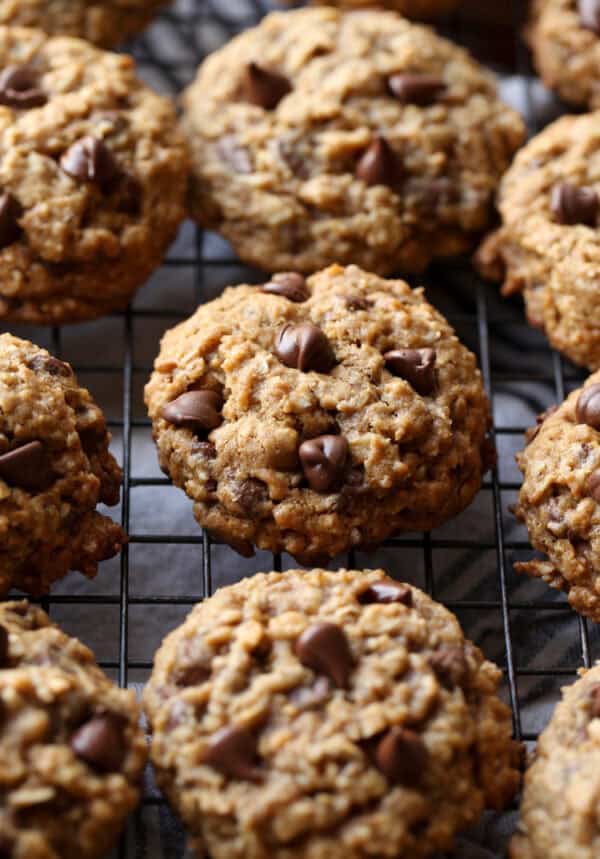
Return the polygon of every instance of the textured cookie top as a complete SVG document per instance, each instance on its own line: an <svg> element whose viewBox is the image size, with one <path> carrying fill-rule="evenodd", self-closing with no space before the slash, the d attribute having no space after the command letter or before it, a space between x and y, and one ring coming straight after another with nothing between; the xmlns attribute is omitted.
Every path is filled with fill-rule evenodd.
<svg viewBox="0 0 600 859"><path fill-rule="evenodd" d="M96 859L110 848L129 811L137 804L139 780L146 756L144 737L138 724L139 712L133 693L117 689L97 666L90 650L52 625L44 611L22 602L0 604L0 709L2 720L0 741L0 855L9 859Z"/></svg>
<svg viewBox="0 0 600 859"><path fill-rule="evenodd" d="M533 546L548 555L548 561L535 561L517 565L521 571L541 576L551 585L567 591L569 602L579 611L600 622L600 580L598 573L600 560L600 372L591 376L583 389L573 392L557 410L541 417L541 426L529 436L531 441L517 459L524 478L515 513L527 524Z"/></svg>
<svg viewBox="0 0 600 859"><path fill-rule="evenodd" d="M110 438L102 413L86 389L80 387L69 365L50 356L47 351L6 333L0 336L0 594L15 586L36 594L44 593L54 579L62 577L71 567L94 576L98 561L117 552L125 537L118 525L95 511L96 503L117 504L122 472L108 450Z"/></svg>
<svg viewBox="0 0 600 859"><path fill-rule="evenodd" d="M494 80L461 49L393 13L378 11L346 12L324 7L268 15L258 27L242 34L207 59L184 97L184 129L188 135L194 161L195 177L191 197L194 213L201 222L221 230L242 257L270 271L289 268L312 272L332 262L356 263L374 271L421 270L432 257L460 252L469 244L466 236L487 227L496 182L525 136L521 118L497 100Z"/></svg>
<svg viewBox="0 0 600 859"><path fill-rule="evenodd" d="M574 684L563 690L563 700L558 705L548 726L540 737L534 762L526 775L521 808L521 817L517 834L511 842L510 859L562 859L569 856L575 859L597 859L600 840L597 810L600 799L600 666L596 665Z"/></svg>
<svg viewBox="0 0 600 859"><path fill-rule="evenodd" d="M141 283L156 264L182 217L187 160L171 104L148 89L137 79L132 58L101 51L76 38L49 38L37 31L0 27L0 278L0 316L46 322L97 315L112 306L123 306L133 288Z"/></svg>
<svg viewBox="0 0 600 859"><path fill-rule="evenodd" d="M234 859L277 857L313 859L331 856L333 848L351 859L377 855L421 857L450 846L454 832L476 819L486 802L498 808L511 798L520 780L514 766L517 750L510 737L509 711L495 695L500 673L463 635L455 617L416 588L389 580L382 571L292 571L282 574L260 574L220 591L193 610L184 624L166 639L156 658L154 672L145 693L145 705L153 727L153 757L161 785L188 825L197 854Z"/></svg>
<svg viewBox="0 0 600 859"><path fill-rule="evenodd" d="M120 43L128 36L142 29L154 15L168 0L108 0L92 0L0 0L0 24L5 25L39 28L47 33L82 37L93 43L108 47Z"/></svg>
<svg viewBox="0 0 600 859"><path fill-rule="evenodd" d="M268 285L232 287L165 335L145 394L163 467L194 500L196 516L211 532L234 544L243 540L270 549L284 548L296 557L333 555L352 546L377 542L396 529L428 529L462 509L479 489L483 467L482 452L489 417L488 404L474 356L461 344L444 318L426 301L421 290L412 290L403 281L387 281L356 268L333 266L306 280L296 274L277 275Z"/></svg>

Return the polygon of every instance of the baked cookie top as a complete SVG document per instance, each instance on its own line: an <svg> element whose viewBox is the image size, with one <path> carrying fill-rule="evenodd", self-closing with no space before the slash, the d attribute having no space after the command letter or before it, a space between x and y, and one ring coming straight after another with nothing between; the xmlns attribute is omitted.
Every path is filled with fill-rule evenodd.
<svg viewBox="0 0 600 859"><path fill-rule="evenodd" d="M61 34L80 37L104 47L110 47L119 43L129 36L143 29L168 0L85 0L0 0L0 24L5 25L38 28L50 34Z"/></svg>
<svg viewBox="0 0 600 859"><path fill-rule="evenodd" d="M0 603L0 705L3 723L0 732L0 855L9 859L95 859L104 855L113 844L129 812L138 804L138 784L146 757L144 736L139 724L139 710L133 692L118 689L96 665L92 651L51 624L45 612L24 602Z"/></svg>
<svg viewBox="0 0 600 859"><path fill-rule="evenodd" d="M478 490L490 454L486 439L490 411L475 357L459 341L446 320L425 300L422 290L412 290L404 281L388 281L355 267L332 266L306 280L296 273L281 273L262 286L244 285L227 289L220 298L199 307L193 316L165 334L145 396L162 467L194 501L194 512L201 525L242 552L252 554L252 544L274 551L285 550L298 559L328 558L351 547L375 544L396 530L428 530L465 508Z"/></svg>
<svg viewBox="0 0 600 859"><path fill-rule="evenodd" d="M497 182L525 135L521 117L497 99L495 80L459 47L393 13L380 10L344 12L331 8L308 8L268 15L258 27L245 32L208 58L183 97L184 125L193 157L192 212L201 223L222 232L243 259L268 271L292 269L310 273L330 263L355 263L378 273L422 270L432 258L460 253L470 246L474 235L488 226Z"/></svg>
<svg viewBox="0 0 600 859"><path fill-rule="evenodd" d="M353 859L378 855L424 857L451 846L454 833L474 821L485 805L501 808L517 790L519 747L512 741L509 710L495 695L501 674L463 635L455 616L414 587L389 580L383 571L294 571L257 575L221 590L194 608L183 625L168 636L158 653L144 699L153 732L152 756L159 782L189 828L192 844L199 856L303 859L323 859L335 852Z"/></svg>
<svg viewBox="0 0 600 859"><path fill-rule="evenodd" d="M122 472L108 449L110 438L103 415L87 390L79 386L70 366L49 355L47 351L9 334L0 337L0 595L14 586L36 595L45 593L53 582L74 568L91 577L95 575L99 561L117 554L126 537L117 524L95 510L97 503L118 504Z"/></svg>
<svg viewBox="0 0 600 859"><path fill-rule="evenodd" d="M600 797L600 667L596 665L572 685L563 689L563 699L558 705L549 724L540 737L533 763L525 777L518 831L511 844L510 859L556 859L571 856L581 859L593 859L597 856L600 836L596 811Z"/></svg>
<svg viewBox="0 0 600 859"><path fill-rule="evenodd" d="M551 586L566 591L570 605L578 611L600 622L600 528L600 372L591 376L582 389L573 392L560 407L541 416L537 428L528 435L529 443L517 458L524 479L515 513L527 526L532 544L548 558L515 565L518 570L542 578Z"/></svg>
<svg viewBox="0 0 600 859"><path fill-rule="evenodd" d="M523 291L530 323L544 329L551 343L575 362L595 369L600 366L600 309L597 298L600 275L600 159L598 127L600 112L581 116L566 116L544 129L519 152L501 184L498 200L503 226L484 243L478 254L480 266L485 273L504 280L504 294Z"/></svg>
<svg viewBox="0 0 600 859"><path fill-rule="evenodd" d="M184 144L176 128L175 112L169 101L152 92L137 79L132 58L101 51L83 41L66 37L49 38L39 31L0 27L0 308L0 318L41 323L72 321L96 316L124 306L135 289L159 263L183 216L188 164Z"/></svg>

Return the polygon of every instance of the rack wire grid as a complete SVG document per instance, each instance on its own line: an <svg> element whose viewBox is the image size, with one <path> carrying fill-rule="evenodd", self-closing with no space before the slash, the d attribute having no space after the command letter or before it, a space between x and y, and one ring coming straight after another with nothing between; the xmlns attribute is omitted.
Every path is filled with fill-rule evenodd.
<svg viewBox="0 0 600 859"><path fill-rule="evenodd" d="M109 676L139 692L151 669L153 655L165 634L180 623L191 606L217 588L258 570L281 570L298 565L289 557L258 552L254 559L242 559L227 547L213 544L192 519L190 501L159 472L142 393L163 332L191 313L197 304L217 296L226 284L261 281L261 273L240 265L225 242L186 223L163 265L126 312L89 323L62 328L14 327L10 329L70 361L104 410L113 434L113 450L124 469L122 500L116 514L131 537L120 557L105 563L93 583L71 573L42 604L64 629L90 644ZM520 485L513 455L523 446L523 433L539 413L582 382L583 374L551 351L542 335L527 326L520 301L502 301L496 286L481 282L466 261L433 266L423 281L429 300L447 316L463 341L477 354L493 407L498 463L472 505L461 516L431 534L403 534L387 541L373 556L357 552L335 560L331 566L382 566L392 575L421 587L456 613L466 632L504 671L503 695L512 708L515 737L532 743L546 723L562 686L600 655L600 639L594 627L571 611L564 597L539 582L516 576L512 562L533 557L526 533L508 512ZM269 0L179 0L143 35L125 48L135 54L142 77L159 90L176 94L191 80L201 59L241 29L255 24L270 7ZM488 4L467 0L462 11L440 23L440 31L463 44L500 74L502 95L522 110L533 133L564 110L534 77L520 33L526 9L519 0ZM177 859L185 855L185 835L160 796L148 770L143 800L114 856ZM494 856L502 853L515 820L515 809L507 815L486 814L454 855Z"/></svg>

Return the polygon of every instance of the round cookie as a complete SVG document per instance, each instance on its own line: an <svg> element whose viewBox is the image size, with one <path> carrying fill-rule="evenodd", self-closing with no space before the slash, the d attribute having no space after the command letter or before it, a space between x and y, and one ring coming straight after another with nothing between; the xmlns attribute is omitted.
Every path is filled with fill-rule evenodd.
<svg viewBox="0 0 600 859"><path fill-rule="evenodd" d="M397 270L420 272L433 258L456 255L471 247L475 235L489 226L494 193L501 174L525 136L521 117L497 100L495 81L464 50L391 12L372 10L345 12L323 7L270 14L259 26L240 35L207 59L183 97L183 128L189 140L193 163L190 203L193 215L205 227L220 231L243 260L269 271L292 269L311 273L331 263L355 263L382 275Z"/></svg>
<svg viewBox="0 0 600 859"><path fill-rule="evenodd" d="M5 333L0 338L0 595L15 587L36 595L46 593L53 582L74 568L90 578L97 573L98 562L116 554L127 539L119 525L95 510L97 503L118 504L122 472L108 449L110 438L102 413L86 389L80 387L69 365L52 357L43 349Z"/></svg>
<svg viewBox="0 0 600 859"><path fill-rule="evenodd" d="M402 281L387 281L354 267L332 266L305 281L298 273L280 273L265 285L232 287L165 335L145 395L162 468L193 500L196 519L214 536L250 556L253 543L262 549L288 552L303 563L313 563L353 547L374 545L398 530L429 530L461 511L479 490L483 471L489 466L489 408L475 357L459 341L448 323L425 299L421 290L412 290Z"/></svg>
<svg viewBox="0 0 600 859"><path fill-rule="evenodd" d="M537 427L528 433L528 446L516 457L523 476L523 483L514 513L526 524L532 545L548 559L515 564L517 570L542 579L552 587L566 591L570 605L579 612L600 623L600 372L590 377L583 388L573 392L557 410L552 409L540 416Z"/></svg>
<svg viewBox="0 0 600 859"><path fill-rule="evenodd" d="M527 36L538 72L547 86L556 90L565 101L591 108L600 108L600 90L597 83L600 73L600 3L596 0L533 0Z"/></svg>
<svg viewBox="0 0 600 859"><path fill-rule="evenodd" d="M100 51L83 41L66 37L48 37L39 31L0 26L0 319L48 324L93 318L124 307L136 290L160 262L183 217L188 165L184 142L177 130L175 114L170 102L152 92L137 79L132 58Z"/></svg>
<svg viewBox="0 0 600 859"><path fill-rule="evenodd" d="M0 0L0 25L18 26L38 28L49 34L74 36L84 38L93 43L105 47L110 47L120 43L126 38L144 29L160 9L169 0L103 0L99 2L92 0Z"/></svg>
<svg viewBox="0 0 600 859"><path fill-rule="evenodd" d="M0 855L5 859L95 859L105 855L117 839L128 815L139 802L139 783L146 758L145 736L139 725L139 709L133 692L118 689L96 665L92 652L80 642L64 634L42 610L24 602L0 603L0 773Z"/></svg>
<svg viewBox="0 0 600 859"><path fill-rule="evenodd" d="M558 705L548 726L540 736L534 761L525 776L518 830L511 843L510 859L597 859L600 836L597 811L600 794L600 666L596 665L571 686L563 690L563 699Z"/></svg>
<svg viewBox="0 0 600 859"><path fill-rule="evenodd" d="M398 12L406 17L423 20L439 17L448 14L458 8L463 0L313 0L318 4L338 7L346 9L354 9L372 6L383 8Z"/></svg>
<svg viewBox="0 0 600 859"><path fill-rule="evenodd" d="M421 858L451 847L455 833L475 821L485 806L503 808L519 786L519 746L511 740L510 710L495 695L502 673L464 638L456 617L416 588L388 579L383 571L294 571L260 574L223 589L194 608L183 625L165 639L143 698L153 733L151 754L160 787L188 826L196 855L224 859L321 859L335 855L356 859L378 856Z"/></svg>
<svg viewBox="0 0 600 859"><path fill-rule="evenodd" d="M519 152L501 184L498 202L503 226L484 242L476 259L484 276L504 281L503 293L508 296L522 291L530 324L544 330L551 344L575 362L593 369L600 367L600 305L598 301L598 283L600 279L600 153L597 128L600 121L600 112L581 116L567 116L550 125Z"/></svg>

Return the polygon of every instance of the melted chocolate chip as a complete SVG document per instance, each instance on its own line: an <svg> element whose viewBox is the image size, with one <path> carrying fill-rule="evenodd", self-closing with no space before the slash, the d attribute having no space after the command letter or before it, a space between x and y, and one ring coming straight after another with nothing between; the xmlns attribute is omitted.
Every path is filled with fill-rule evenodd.
<svg viewBox="0 0 600 859"><path fill-rule="evenodd" d="M600 429L600 384L592 384L583 389L578 399L576 407L576 418L579 423L586 424L596 429Z"/></svg>
<svg viewBox="0 0 600 859"><path fill-rule="evenodd" d="M344 300L347 308L351 311L354 312L362 310L367 310L369 306L369 302L364 297L359 294L352 295L346 296Z"/></svg>
<svg viewBox="0 0 600 859"><path fill-rule="evenodd" d="M27 109L42 106L46 103L47 97L40 87L37 71L30 65L12 65L5 68L0 74L0 104L17 109Z"/></svg>
<svg viewBox="0 0 600 859"><path fill-rule="evenodd" d="M595 227L600 200L593 188L579 187L569 183L562 183L553 187L551 198L551 207L555 220L559 223L565 225L582 224Z"/></svg>
<svg viewBox="0 0 600 859"><path fill-rule="evenodd" d="M383 136L378 136L364 153L358 162L355 172L356 177L370 186L377 185L394 186L402 176L402 168L399 158Z"/></svg>
<svg viewBox="0 0 600 859"><path fill-rule="evenodd" d="M391 783L409 786L419 783L428 762L428 752L419 735L412 731L398 727L392 727L379 742L375 754L376 765Z"/></svg>
<svg viewBox="0 0 600 859"><path fill-rule="evenodd" d="M8 658L9 648L9 637L7 629L4 626L0 625L0 668L6 666Z"/></svg>
<svg viewBox="0 0 600 859"><path fill-rule="evenodd" d="M426 106L433 104L436 99L445 89L446 85L442 79L434 75L422 73L402 73L392 75L388 80L388 88L391 94L402 103Z"/></svg>
<svg viewBox="0 0 600 859"><path fill-rule="evenodd" d="M34 372L45 372L52 376L59 376L67 378L73 375L72 370L69 364L65 363L54 357L42 353L38 353L29 361L27 366Z"/></svg>
<svg viewBox="0 0 600 859"><path fill-rule="evenodd" d="M281 100L290 92L292 88L288 79L280 74L262 67L257 62L251 62L245 68L243 80L243 89L245 100L266 110L274 110Z"/></svg>
<svg viewBox="0 0 600 859"><path fill-rule="evenodd" d="M347 688L354 663L347 637L342 628L332 623L320 622L306 628L297 641L295 647L296 654L303 665L330 678L338 688Z"/></svg>
<svg viewBox="0 0 600 859"><path fill-rule="evenodd" d="M14 243L19 237L22 231L18 221L23 213L23 209L17 199L11 193L5 193L0 196L0 249L8 246Z"/></svg>
<svg viewBox="0 0 600 859"><path fill-rule="evenodd" d="M435 367L436 357L435 351L429 348L422 349L402 349L390 351L384 354L386 365L389 371L410 383L413 389L422 396L429 396L434 392L436 385Z"/></svg>
<svg viewBox="0 0 600 859"><path fill-rule="evenodd" d="M223 419L220 413L222 406L222 399L216 391L209 390L187 391L162 408L162 415L165 420L179 427L184 427L196 431L202 430L209 431L214 429L221 425Z"/></svg>
<svg viewBox="0 0 600 859"><path fill-rule="evenodd" d="M306 441L301 444L298 451L301 467L311 489L320 493L327 493L337 488L343 479L349 450L348 443L345 437L336 435L324 435Z"/></svg>
<svg viewBox="0 0 600 859"><path fill-rule="evenodd" d="M378 582L371 584L363 591L358 595L358 600L362 605L377 603L382 604L397 603L401 603L407 606L412 606L413 601L411 588L405 584L397 582L392 579L385 579Z"/></svg>
<svg viewBox="0 0 600 859"><path fill-rule="evenodd" d="M254 734L246 728L233 726L224 728L213 735L209 741L204 755L203 762L231 778L255 782L262 781L262 775L257 765L257 740Z"/></svg>
<svg viewBox="0 0 600 859"><path fill-rule="evenodd" d="M310 323L302 323L297 325L287 324L280 329L275 346L275 353L281 362L287 366L305 372L313 371L321 373L328 373L337 362L330 342L322 330L317 326Z"/></svg>
<svg viewBox="0 0 600 859"><path fill-rule="evenodd" d="M246 513L250 514L267 501L269 496L267 486L263 481L253 478L247 478L241 482L235 494L235 500L242 508Z"/></svg>
<svg viewBox="0 0 600 859"><path fill-rule="evenodd" d="M600 35L600 0L578 0L578 8L579 16L582 27L589 29Z"/></svg>
<svg viewBox="0 0 600 859"><path fill-rule="evenodd" d="M455 646L449 646L443 645L436 650L429 658L429 663L441 684L445 687L450 690L456 686L460 686L464 681L468 668L463 647Z"/></svg>
<svg viewBox="0 0 600 859"><path fill-rule="evenodd" d="M54 481L54 475L48 461L47 454L41 442L33 441L0 455L0 479L4 480L9 486L17 487L34 493L46 489Z"/></svg>
<svg viewBox="0 0 600 859"><path fill-rule="evenodd" d="M125 721L122 717L111 713L103 713L95 716L79 728L71 738L70 745L75 755L99 772L116 772L121 768L126 752L124 733Z"/></svg>
<svg viewBox="0 0 600 859"><path fill-rule="evenodd" d="M308 299L309 295L305 279L301 274L294 272L282 272L274 275L271 280L262 286L262 292L281 296L295 303L302 303Z"/></svg>
<svg viewBox="0 0 600 859"><path fill-rule="evenodd" d="M110 149L100 140L91 136L86 136L73 144L62 156L60 160L61 169L68 175L77 180L83 182L97 183L101 188L108 186L117 178L119 171Z"/></svg>
<svg viewBox="0 0 600 859"><path fill-rule="evenodd" d="M587 488L591 496L596 502L600 503L600 469L596 469L589 477L587 481Z"/></svg>
<svg viewBox="0 0 600 859"><path fill-rule="evenodd" d="M591 688L589 695L590 705L590 714L591 718L600 718L600 685L595 686Z"/></svg>

